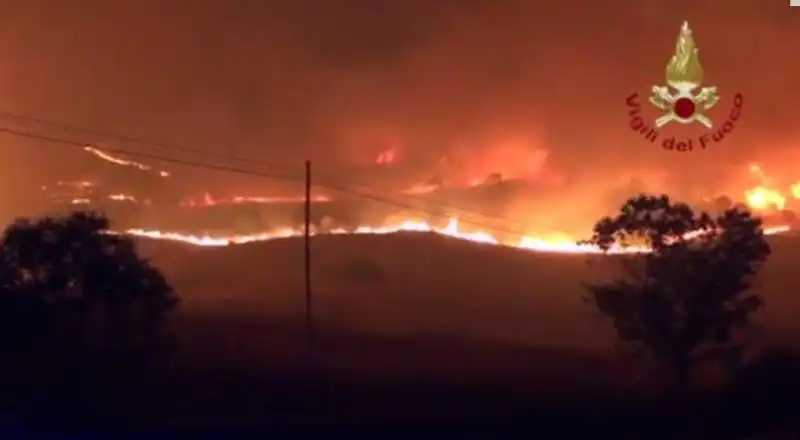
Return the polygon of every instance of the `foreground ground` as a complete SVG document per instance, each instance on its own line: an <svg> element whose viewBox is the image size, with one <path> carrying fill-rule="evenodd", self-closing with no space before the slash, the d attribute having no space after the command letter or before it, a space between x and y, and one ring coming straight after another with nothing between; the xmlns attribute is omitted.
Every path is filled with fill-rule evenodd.
<svg viewBox="0 0 800 440"><path fill-rule="evenodd" d="M620 438L740 438L797 428L797 409L800 405L800 364L793 358L757 367L726 386L705 379L702 386L683 394L662 394L658 371L625 359L593 351L511 345L428 336L390 338L354 333L328 328L309 346L302 330L287 324L200 317L182 321L184 342L162 360L168 360L140 378L121 371L120 378L75 371L49 383L22 418L30 428L63 432L105 430L140 434L171 432L244 429L294 431L302 427L371 431L383 438L400 432L394 427L431 428L431 421L450 431L484 429L503 434L514 427L550 435L613 436Z"/></svg>
<svg viewBox="0 0 800 440"><path fill-rule="evenodd" d="M773 363L752 378L721 388L715 371L704 372L702 389L683 396L662 397L664 377L657 369L620 355L605 324L581 300L580 281L595 279L606 269L602 262L588 265L586 256L543 254L473 244L429 235L414 234L378 237L322 237L314 241L312 274L316 323L314 338L309 340L303 324L303 252L301 240L287 240L219 249L202 249L169 243L141 242L142 251L162 267L185 300L174 324L179 340L152 373L140 380L109 380L98 386L94 377L55 394L56 385L44 392L30 420L46 419L54 426L142 429L280 426L308 423L352 424L419 421L525 424L531 428L642 438L694 438L686 435L729 435L780 429L800 404L799 369L790 362ZM800 242L784 239L775 242L775 253L762 282L768 306L761 319L764 344L791 346L797 327L793 315L797 302L794 292L800 277L792 268L800 258ZM71 396L69 411L46 395Z"/></svg>
<svg viewBox="0 0 800 440"><path fill-rule="evenodd" d="M474 243L428 234L409 233L386 236L327 236L314 239L311 250L313 305L315 318L322 325L381 335L398 336L428 333L449 335L461 339L475 339L525 345L600 350L612 349L614 339L607 324L584 301L580 283L608 277L611 269L606 258L581 255L541 253ZM302 240L296 238L222 248L202 248L167 242L140 241L140 249L162 268L185 301L182 306L187 315L215 313L250 317L254 319L302 322L304 310L304 252ZM800 257L800 238L770 237L774 253L764 270L759 283L768 306L758 315L763 331L773 341L786 339L800 332L800 322L794 316L800 307L800 274L795 269Z"/></svg>

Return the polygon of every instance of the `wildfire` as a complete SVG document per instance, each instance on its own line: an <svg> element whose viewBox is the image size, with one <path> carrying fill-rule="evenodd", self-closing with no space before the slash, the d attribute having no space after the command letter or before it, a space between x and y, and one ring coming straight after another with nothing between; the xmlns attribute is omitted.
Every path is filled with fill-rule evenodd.
<svg viewBox="0 0 800 440"><path fill-rule="evenodd" d="M123 166L133 167L143 171L153 171L153 168L148 165L133 161L123 159L112 155L94 147L86 146L83 150L99 158L108 162ZM168 177L171 173L160 170L156 172L162 177Z"/></svg>
<svg viewBox="0 0 800 440"><path fill-rule="evenodd" d="M773 207L779 210L783 210L786 206L787 200L779 191L764 187L760 186L747 190L745 194L747 205L756 210L767 210L773 208Z"/></svg>
<svg viewBox="0 0 800 440"><path fill-rule="evenodd" d="M511 247L540 252L573 253L600 253L599 249L584 245L579 245L574 238L563 234L537 235L525 235L513 241L503 241L487 230L465 230L456 218L450 218L445 226L438 227L424 221L407 219L381 226L360 226L354 230L329 230L322 233L313 232L312 235L325 234L391 234L401 232L426 232L478 243ZM130 229L123 232L130 235L162 240L176 241L198 246L215 247L301 236L303 232L301 228L284 228L270 231L241 235L220 236L200 235L158 230ZM779 185L758 165L749 166L749 173L757 179L758 184L744 191L744 202L755 211L785 210L791 199L800 199L800 181L788 186L788 191L782 192ZM262 203L300 203L304 201L302 197L267 197L249 196L213 197L206 192L201 198L184 200L179 205L185 207L211 206L223 204ZM113 156L96 148L87 146L84 151L113 164L132 167L145 171L157 172L162 177L170 176L168 172L155 170L150 166ZM437 176L402 193L418 194L435 191L443 186L441 179ZM379 154L375 162L384 166L397 161L397 148L388 148ZM503 180L503 174L493 173L486 177L469 181L469 186L498 183ZM646 252L647 248L639 247L611 248L611 253L625 253ZM105 197L109 200L138 202L134 196L123 194L112 194ZM772 235L789 231L789 226L765 227L765 234ZM91 188L92 184L88 182L59 182L59 185L69 185L84 190ZM313 196L312 202L326 202L332 200L326 196ZM87 198L74 198L72 204L87 204L92 202ZM540 169L544 158L538 158L535 167L526 165L527 169Z"/></svg>
<svg viewBox="0 0 800 440"><path fill-rule="evenodd" d="M749 173L757 179L758 185L745 191L745 200L748 206L757 211L765 211L790 209L791 205L794 200L800 200L800 180L787 185L768 175L760 165L752 163L749 167Z"/></svg>
<svg viewBox="0 0 800 440"><path fill-rule="evenodd" d="M494 245L501 245L525 249L556 252L567 252L576 253L593 251L589 247L576 245L574 240L563 238L526 236L515 242L502 242L491 233L483 231L466 231L460 228L458 218L451 218L444 227L436 227L425 221L413 220L406 220L395 224L376 227L368 226L361 226L352 231L334 229L323 233L336 235L347 234L353 234L357 235L368 234L384 235L402 232L428 232L473 242ZM154 230L132 229L125 231L127 234L155 239L171 240L199 246L224 246L264 241L283 238L302 236L304 230L297 228L287 228L267 232L242 235L220 236L198 235ZM636 251L631 248L627 251Z"/></svg>
<svg viewBox="0 0 800 440"><path fill-rule="evenodd" d="M113 194L109 195L109 199L117 201L127 201L136 203L137 201L136 197L129 195L120 193L118 194Z"/></svg>
<svg viewBox="0 0 800 440"><path fill-rule="evenodd" d="M577 244L576 240L567 236L524 236L514 242L503 242L487 231L465 231L461 229L457 218L451 218L445 227L437 228L424 221L408 220L392 225L378 227L360 226L355 231L335 230L325 232L324 234L375 234L382 235L403 232L429 232L449 237L478 243L511 247L539 252L588 254L601 252L598 248ZM197 235L155 230L131 229L123 232L130 235L155 239L181 242L197 246L218 247L302 236L303 230L295 228L286 228L262 233L241 235L221 236ZM647 248L631 246L611 248L610 254L646 252ZM765 229L765 234L773 235L789 231L786 225Z"/></svg>
<svg viewBox="0 0 800 440"><path fill-rule="evenodd" d="M205 193L202 198L184 200L178 205L184 207L207 207L228 204L248 204L246 203L261 204L298 203L305 203L305 198L301 196L293 197L272 197L250 196L213 197L210 193ZM317 203L320 202L327 202L332 201L330 197L322 195L315 195L311 197L311 202Z"/></svg>

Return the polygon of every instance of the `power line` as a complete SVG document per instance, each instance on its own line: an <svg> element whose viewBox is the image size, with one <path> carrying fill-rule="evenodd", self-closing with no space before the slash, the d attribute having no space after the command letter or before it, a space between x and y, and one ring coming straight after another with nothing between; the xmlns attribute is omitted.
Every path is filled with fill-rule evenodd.
<svg viewBox="0 0 800 440"><path fill-rule="evenodd" d="M224 159L256 167L284 167L292 165L287 163L274 163L258 161L251 158L228 154L208 151L175 143L156 140L142 136L125 134L112 131L80 126L29 115L17 114L5 111L0 111L0 117L39 124L79 134L85 134L114 139L120 141L155 147L167 150L185 152ZM104 151L172 162L172 160L158 159L152 156L141 153L134 153L127 150L102 147L100 149ZM3 130L10 133L11 129L7 128ZM87 145L92 144L87 142L80 145ZM37 136L46 136L37 134Z"/></svg>
<svg viewBox="0 0 800 440"><path fill-rule="evenodd" d="M300 177L292 177L262 172L252 171L230 166L205 163L174 158L155 154L134 152L129 150L117 148L103 148L101 151L154 160L205 169L240 174L248 174L254 176L288 181L299 182L304 180ZM0 133L5 133L10 135L59 144L83 148L94 145L87 143L59 137L48 136L35 133L17 130L5 127L0 127Z"/></svg>
<svg viewBox="0 0 800 440"><path fill-rule="evenodd" d="M0 117L44 125L62 130L114 139L120 141L155 147L163 149L197 154L209 157L214 157L257 167L284 167L292 165L287 163L273 163L258 161L251 158L204 150L174 143L155 140L141 136L124 134L116 132L75 125L34 116L11 113L4 111L0 111ZM134 153L127 150L104 147L100 150L109 152L166 161L174 163L174 160L168 160L141 153ZM80 145L88 145L92 144L87 142ZM10 133L12 129L3 130ZM45 136L37 134L37 136Z"/></svg>
<svg viewBox="0 0 800 440"><path fill-rule="evenodd" d="M5 111L0 111L0 117L44 125L63 130L115 139L125 142L154 146L159 148L197 154L229 160L256 167L285 167L291 164L266 163L239 156L208 151L168 142L159 141L140 136L123 134L117 132L80 126L29 115L17 114ZM432 201L428 199L410 194L399 194L405 199L418 202L468 215L506 222L521 224L521 220L509 219L470 210L455 205ZM134 153L127 150L106 148L101 149L105 151L176 163L174 159L165 159L141 153ZM339 180L337 176L322 171L321 175L335 180ZM216 166L218 171L228 171L226 166ZM368 187L368 185L356 182L355 186L362 187ZM276 179L285 180L275 175Z"/></svg>
<svg viewBox="0 0 800 440"><path fill-rule="evenodd" d="M186 160L153 154L133 152L125 149L105 149L104 151L113 153L145 158L192 167L272 179L296 182L303 182L303 178L279 175L230 166L212 164ZM346 187L328 184L318 184L314 186L345 193L397 207L443 218L448 216L430 212L408 204L390 200L379 196L354 190ZM85 148L88 143L80 142L74 140L17 130L5 127L0 127L0 133L74 147ZM524 235L523 232L482 223L459 217L460 222L486 229L518 235Z"/></svg>
<svg viewBox="0 0 800 440"><path fill-rule="evenodd" d="M244 157L223 153L207 151L199 148L195 148L170 142L155 140L139 136L122 134L117 132L96 129L83 126L74 125L59 121L55 121L33 116L0 111L0 117L43 125L62 130L102 137L109 138L125 142L154 146L162 149L186 152L225 159L233 161L262 166L284 166L287 164L269 163L260 163Z"/></svg>

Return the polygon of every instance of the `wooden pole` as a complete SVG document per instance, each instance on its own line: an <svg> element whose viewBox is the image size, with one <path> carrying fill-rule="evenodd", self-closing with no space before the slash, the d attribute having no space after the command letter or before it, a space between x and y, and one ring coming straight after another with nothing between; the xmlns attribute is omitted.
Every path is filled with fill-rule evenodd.
<svg viewBox="0 0 800 440"><path fill-rule="evenodd" d="M309 343L313 342L314 332L313 298L312 294L311 273L311 177L311 163L308 159L305 163L305 209L304 232L304 274L305 296L305 323L308 340Z"/></svg>

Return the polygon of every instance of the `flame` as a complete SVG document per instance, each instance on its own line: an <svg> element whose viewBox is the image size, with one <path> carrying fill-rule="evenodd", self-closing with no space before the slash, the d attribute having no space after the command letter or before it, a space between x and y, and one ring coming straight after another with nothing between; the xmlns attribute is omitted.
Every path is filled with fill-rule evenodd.
<svg viewBox="0 0 800 440"><path fill-rule="evenodd" d="M205 193L201 198L189 198L179 203L179 207L186 207L190 208L201 207L209 207L230 204L260 204L305 203L305 198L300 196L294 197L273 197L251 196L234 196L222 198L213 197L209 193ZM141 203L140 199L133 195L121 193L115 193L107 196L106 199L114 201L123 201L131 203ZM70 203L76 205L90 204L93 203L93 199L89 197L76 197L71 199ZM316 195L311 198L312 203L327 202L333 201L330 197L322 195ZM93 186L88 182L78 182L82 184L87 184L82 188L89 188ZM146 205L152 204L148 198L141 201ZM47 187L43 185L42 190L46 191Z"/></svg>
<svg viewBox="0 0 800 440"><path fill-rule="evenodd" d="M137 199L133 196L125 194L113 194L109 195L109 199L117 201L124 201L137 202Z"/></svg>
<svg viewBox="0 0 800 440"><path fill-rule="evenodd" d="M58 181L56 186L66 186L71 187L75 189L82 190L90 188L94 186L92 182L86 181ZM43 189L47 189L44 186Z"/></svg>
<svg viewBox="0 0 800 440"><path fill-rule="evenodd" d="M599 249L586 245L578 245L574 237L563 234L525 235L511 241L502 239L487 230L465 230L460 224L458 218L450 218L445 226L436 226L424 221L413 219L404 219L380 226L362 225L354 230L329 230L323 234L390 234L407 231L432 233L477 243L510 247L532 251L563 253L601 253ZM148 229L133 228L122 232L135 236L180 242L198 246L215 247L301 236L303 235L302 228L286 228L241 235L225 235L217 236ZM786 187L784 192L759 164L750 164L749 173L758 180L758 184L744 190L744 202L755 211L783 210L789 206L792 200L800 199L800 181ZM184 207L193 207L251 203L300 203L304 201L303 197L276 197L235 195L227 197L214 197L206 192L201 198L187 199L179 204ZM518 170L512 170L511 176L524 175L528 177L541 173L548 152L537 150L536 155L530 161L512 160L502 162L521 164ZM72 204L81 205L93 203L87 196L95 186L91 181L64 182L59 180L58 186L68 186L80 192L71 200ZM96 148L87 146L84 150L112 164L132 167L145 171L155 171L150 166L116 157ZM424 183L402 192L408 194L420 194L434 191L442 186L441 178L437 176ZM501 182L505 174L493 173L478 179L463 179L463 173L458 180L473 186ZM375 161L379 164L391 164L397 160L397 148L389 148L380 153ZM100 197L115 201L139 202L138 198L130 194L116 193ZM646 248L640 246L618 247L611 248L610 253L624 253L647 252ZM789 226L765 227L765 234L772 235L789 231ZM312 202L328 202L332 199L324 194L312 197ZM160 176L167 177L170 173L158 170ZM146 198L142 203L150 204ZM510 152L518 149L509 147Z"/></svg>
<svg viewBox="0 0 800 440"><path fill-rule="evenodd" d="M282 197L278 196L274 197L250 196L234 196L221 198L217 198L206 192L200 199L190 198L179 203L179 206L186 207L207 207L228 204L269 204L292 203L305 203L305 198L301 196L291 197ZM330 197L323 195L314 195L310 198L313 203L328 202L332 200Z"/></svg>
<svg viewBox="0 0 800 440"><path fill-rule="evenodd" d="M114 156L94 147L88 146L84 147L84 151L88 152L103 160L117 165L133 167L143 171L151 171L154 169L147 165L138 162L127 160ZM158 173L161 177L167 177L171 174L166 171L159 170Z"/></svg>
<svg viewBox="0 0 800 440"><path fill-rule="evenodd" d="M684 22L680 31L676 45L675 53L671 58L666 70L666 77L668 82L673 85L684 83L696 85L702 83L704 72L699 60L698 50L696 46L692 33L689 27L688 22Z"/></svg>
<svg viewBox="0 0 800 440"><path fill-rule="evenodd" d="M415 195L426 194L431 193L440 189L442 184L437 183L433 183L425 182L427 183L417 184L405 190L401 191L401 194Z"/></svg>
<svg viewBox="0 0 800 440"><path fill-rule="evenodd" d="M312 232L312 235L325 234L391 234L401 232L426 232L482 244L510 247L529 251L576 254L593 254L602 252L599 248L577 244L575 237L564 234L527 234L512 240L502 238L487 230L466 230L455 217L449 219L444 226L437 226L427 222L411 218L402 219L379 226L362 225L353 230L336 229L322 232ZM196 246L216 247L302 236L303 228L285 228L248 234L218 236L149 229L134 228L122 232L130 235L154 239L180 242ZM773 179L769 177L761 166L752 163L749 168L750 174L756 177L759 184L744 191L745 203L755 211L775 209L782 210L788 206L790 199L800 199L800 182L788 186L786 193L781 192ZM264 203L301 203L304 197L276 197L235 195L228 197L214 197L207 193L198 199L188 199L180 204L185 207L212 206L223 204ZM150 167L110 156L98 150L89 148L92 153L113 163L146 169ZM407 193L420 193L429 192L441 187L441 180L437 177L411 189ZM58 182L58 186L68 186L81 191L90 191L95 185L87 181ZM641 246L616 247L608 251L613 254L647 252L648 248ZM135 196L116 192L103 197L115 201L140 202ZM476 185L502 180L502 175L495 173L481 179L475 179L469 184ZM772 235L789 231L789 226L765 227L765 234ZM72 199L72 204L89 204L92 200L81 195ZM326 202L332 200L327 195L313 196L312 202ZM149 200L142 200L146 205Z"/></svg>
<svg viewBox="0 0 800 440"><path fill-rule="evenodd" d="M781 189L782 185L779 184L776 179L768 175L760 164L750 164L748 168L749 172L756 180L758 184L745 190L744 195L746 204L752 209L756 211L771 211L775 210L782 211L790 207L792 200L800 200L800 181L789 185Z"/></svg>
<svg viewBox="0 0 800 440"><path fill-rule="evenodd" d="M790 185L790 191L793 197L797 199L800 199L800 182Z"/></svg>
<svg viewBox="0 0 800 440"><path fill-rule="evenodd" d="M401 232L427 232L472 242L490 245L496 245L541 252L582 254L601 253L600 249L587 245L577 244L575 239L565 235L537 236L524 236L514 242L503 242L487 231L466 231L461 229L457 218L451 218L444 227L436 227L424 221L410 219L391 225L377 227L361 226L354 231L336 230L325 232L325 234L352 234L359 235L366 234L383 235ZM198 235L156 230L128 229L124 233L135 236L161 240L175 241L197 246L218 247L302 236L304 232L298 228L287 228L266 232L253 234L222 236ZM608 252L614 254L647 252L647 248L642 246L615 246ZM787 226L765 228L765 235L773 235L790 231ZM690 234L689 238L698 234Z"/></svg>
<svg viewBox="0 0 800 440"><path fill-rule="evenodd" d="M438 227L427 222L413 219L404 219L380 226L361 225L353 231L341 230L328 230L324 234L389 234L406 231L427 232L478 243L511 247L533 251L564 253L599 253L601 250L585 245L578 245L574 237L564 234L525 235L513 241L503 240L486 230L466 230L462 228L457 218L450 218L445 226ZM217 236L147 229L128 229L125 233L136 236L181 242L198 246L215 247L301 236L303 235L302 228L284 228L275 230L239 235L221 235ZM759 164L750 164L749 173L757 179L758 185L744 190L744 202L755 211L784 210L789 204L791 198L800 200L800 182L790 185L786 194L780 191L773 178L769 177ZM185 200L179 204L184 207L205 207L226 204L261 203L300 203L304 201L303 197L230 196L217 198L206 192L203 197ZM442 186L437 177L403 192L417 194L434 191ZM503 179L501 175L494 173L485 178L471 180L468 185L480 185ZM647 248L631 246L611 248L611 253L646 252ZM112 194L106 197L111 200L137 202L137 197L125 194ZM93 186L90 182L59 182L59 185L66 185L87 190ZM787 226L765 228L766 235L778 234L790 230ZM329 202L331 198L324 195L313 196L312 202ZM87 198L74 198L72 204L87 204L92 202Z"/></svg>
<svg viewBox="0 0 800 440"><path fill-rule="evenodd" d="M457 218L451 218L444 227L436 227L425 221L409 219L393 224L375 227L371 226L360 226L353 231L339 230L335 229L324 233L337 235L344 234L361 235L365 234L382 235L404 232L427 232L478 243L493 245L500 245L532 250L559 252L581 252L592 251L586 246L577 246L574 241L562 238L552 240L546 237L538 237L526 236L515 242L503 242L487 231L466 231L461 228ZM186 234L174 232L138 229L128 229L125 233L136 236L158 239L176 241L199 246L224 246L264 241L283 238L302 236L304 231L299 228L286 228L267 232L242 235L220 236ZM313 231L311 235L319 235Z"/></svg>
<svg viewBox="0 0 800 440"><path fill-rule="evenodd" d="M120 194L112 194L107 196L107 200L118 201L124 201L136 203L139 203L138 199L131 195L119 193ZM86 197L78 197L70 200L70 204L75 205L85 205L93 203L93 199ZM144 204L149 204L149 200L144 200Z"/></svg>
<svg viewBox="0 0 800 440"><path fill-rule="evenodd" d="M745 191L746 204L755 210L763 211L773 207L782 210L786 207L787 198L782 195L779 191L760 186Z"/></svg>

